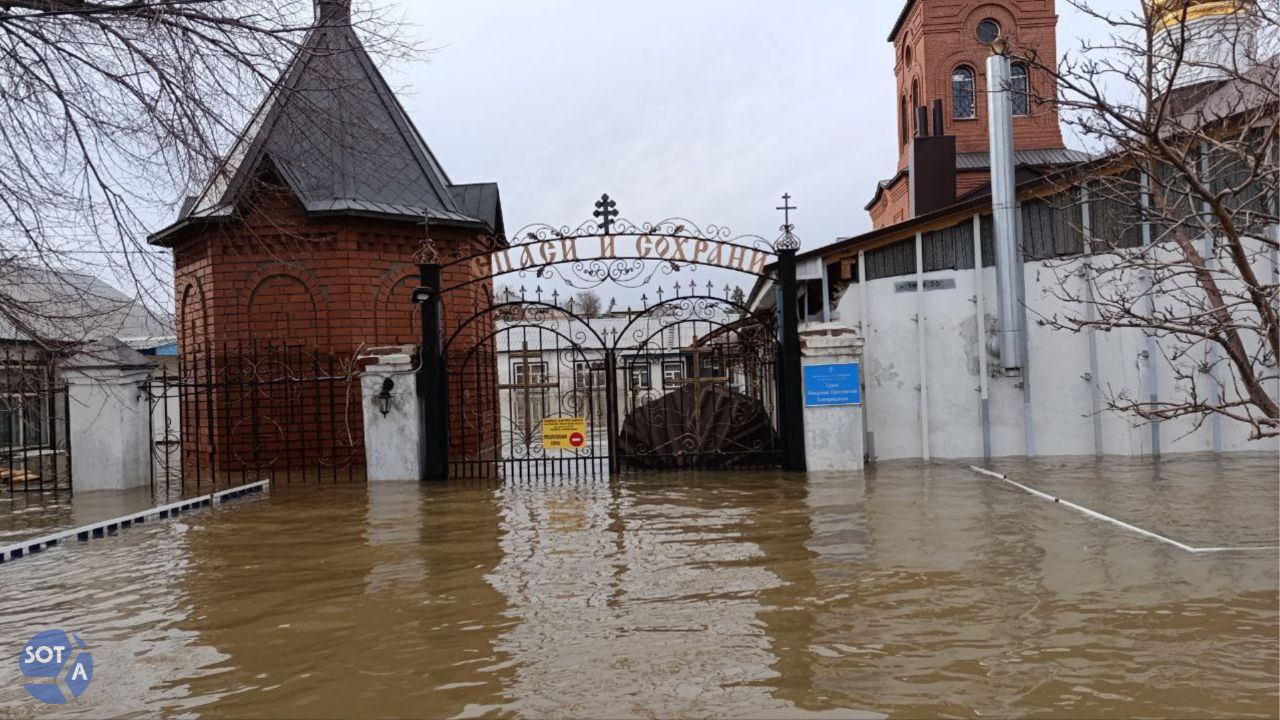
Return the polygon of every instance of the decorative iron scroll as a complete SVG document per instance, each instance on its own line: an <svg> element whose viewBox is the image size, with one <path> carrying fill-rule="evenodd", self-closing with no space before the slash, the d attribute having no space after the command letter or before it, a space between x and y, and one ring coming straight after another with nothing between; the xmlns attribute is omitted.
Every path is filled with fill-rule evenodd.
<svg viewBox="0 0 1280 720"><path fill-rule="evenodd" d="M776 403L776 318L769 312L756 314L734 301L733 288L687 282L646 291L639 309L616 309L604 316L585 317L576 313L571 300L562 305L559 290L506 290L491 305L464 319L444 344L452 389L450 476L534 478L597 475L631 469L680 469L776 466L780 452ZM584 418L584 444L578 448L546 449L542 435L543 421L549 418ZM496 407L484 406L489 397L496 397ZM476 337L473 328L484 328L484 335Z"/></svg>
<svg viewBox="0 0 1280 720"><path fill-rule="evenodd" d="M321 349L263 341L195 346L181 359L176 375L164 368L154 373L143 386L149 400L152 443L151 486L160 497L188 497L264 478L278 484L300 481L352 480L359 476L364 454L360 417L362 410L359 377L351 359Z"/></svg>
<svg viewBox="0 0 1280 720"><path fill-rule="evenodd" d="M592 289L609 282L632 289L646 286L658 276L671 274L690 264L717 267L763 277L780 250L799 248L798 240L789 230L773 244L758 235L734 235L729 228L719 225L700 226L683 218L670 218L655 222L636 223L619 217L616 201L606 193L595 204L594 218L574 227L534 223L520 230L510 240L495 237L482 252L455 256L441 266L470 265L469 279L444 291L500 275L514 274L539 280L556 281L577 289Z"/></svg>

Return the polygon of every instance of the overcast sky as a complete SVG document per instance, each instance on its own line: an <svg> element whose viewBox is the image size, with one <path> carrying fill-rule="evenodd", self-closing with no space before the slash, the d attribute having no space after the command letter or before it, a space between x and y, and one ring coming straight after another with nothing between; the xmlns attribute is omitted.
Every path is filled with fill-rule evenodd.
<svg viewBox="0 0 1280 720"><path fill-rule="evenodd" d="M404 31L434 50L426 61L393 68L387 76L454 182L498 181L509 232L532 221L574 225L589 217L592 203L604 191L615 197L623 217L638 221L677 216L774 238L779 227L778 196L789 191L799 209L793 218L806 249L870 229L865 206L877 181L895 170L893 54L886 37L902 6L897 0L801 0L791 3L647 0L642 2L453 0L398 0L410 25ZM1058 0L1060 50L1101 29L1084 21L1064 0ZM1138 0L1109 0L1106 5L1126 9Z"/></svg>

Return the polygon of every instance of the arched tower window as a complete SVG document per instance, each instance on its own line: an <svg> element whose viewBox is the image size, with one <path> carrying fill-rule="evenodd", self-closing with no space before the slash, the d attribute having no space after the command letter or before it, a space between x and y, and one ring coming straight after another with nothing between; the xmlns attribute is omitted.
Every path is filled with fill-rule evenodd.
<svg viewBox="0 0 1280 720"><path fill-rule="evenodd" d="M911 99L910 116L912 120L912 128L915 134L919 134L918 119L918 109L920 105L919 84L918 78L912 81L911 92Z"/></svg>
<svg viewBox="0 0 1280 720"><path fill-rule="evenodd" d="M957 119L967 119L976 117L975 71L967 65L956 66L953 72L952 85L952 105L953 117Z"/></svg>
<svg viewBox="0 0 1280 720"><path fill-rule="evenodd" d="M902 94L900 104L900 124L901 144L906 145L909 139L908 116L907 97Z"/></svg>
<svg viewBox="0 0 1280 720"><path fill-rule="evenodd" d="M1016 62L1011 65L1010 96L1012 104L1012 114L1017 115L1030 115L1030 93L1028 69L1026 63Z"/></svg>

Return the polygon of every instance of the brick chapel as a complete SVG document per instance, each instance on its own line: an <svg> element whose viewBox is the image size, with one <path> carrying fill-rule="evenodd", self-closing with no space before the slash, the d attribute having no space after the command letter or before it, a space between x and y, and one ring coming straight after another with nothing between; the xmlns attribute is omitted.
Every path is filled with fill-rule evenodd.
<svg viewBox="0 0 1280 720"><path fill-rule="evenodd" d="M899 223L983 190L989 180L989 157L985 67L992 42L1003 37L1020 56L1038 58L1043 65L1057 62L1055 0L907 0L888 37L895 50L896 95L894 102L897 120L894 141L898 154L896 173L879 182L866 208L876 229ZM1087 155L1064 147L1051 79L1022 62L1013 67L1015 160L1020 175L1039 174L1087 159ZM921 191L935 178L944 178L942 193Z"/></svg>
<svg viewBox="0 0 1280 720"><path fill-rule="evenodd" d="M313 349L351 364L364 348L421 343L420 317L409 292L420 283L415 257L428 233L437 253L445 258L473 254L489 247L505 231L497 184L454 184L414 125L352 29L350 0L315 0L315 25L226 157L223 165L198 196L188 198L175 222L151 237L152 244L173 249L178 344L184 364L198 373L224 362L223 355L257 352L266 345ZM492 298L492 279L480 279L444 297L445 335ZM443 286L460 285L470 280L471 263L444 270ZM350 415L359 426L359 401ZM483 324L467 330L483 335Z"/></svg>

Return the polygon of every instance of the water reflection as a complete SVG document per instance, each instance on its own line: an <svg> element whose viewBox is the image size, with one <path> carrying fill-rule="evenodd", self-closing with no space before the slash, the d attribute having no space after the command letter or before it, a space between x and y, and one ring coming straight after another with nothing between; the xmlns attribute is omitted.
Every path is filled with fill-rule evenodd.
<svg viewBox="0 0 1280 720"><path fill-rule="evenodd" d="M497 633L506 625L503 600L484 580L501 558L493 493L487 490L426 493L413 484L332 489L304 495L296 488L273 495L271 503L244 509L234 522L210 525L193 546L189 596L197 610L192 630L227 654L219 675L202 678L192 687L195 695L221 696L211 709L217 716L256 716L273 707L287 716L348 718L370 714L455 715L478 701L493 705L506 685L506 658L492 646ZM298 519L284 534L274 524L280 502Z"/></svg>
<svg viewBox="0 0 1280 720"><path fill-rule="evenodd" d="M504 511L504 559L490 581L506 596L518 623L502 636L499 644L517 659L520 670L511 693L521 714L586 716L705 714L729 708L758 708L769 699L763 682L773 676L769 638L757 627L758 593L784 583L767 565L767 550L756 541L754 510L727 493L699 491L668 479L648 483L508 486L499 491Z"/></svg>
<svg viewBox="0 0 1280 720"><path fill-rule="evenodd" d="M70 715L179 714L214 717L501 716L843 716L874 711L899 716L1275 716L1279 618L1276 553L1197 557L1083 517L954 465L882 464L868 475L755 473L624 478L613 482L282 488L263 500L0 567L0 637L24 638L48 626L68 625L91 639L100 675ZM1003 462L1000 469L1054 493L1193 544L1276 544L1278 495L1273 458L1190 459L1162 463L1070 461ZM0 715L45 713L22 693L13 663L0 663Z"/></svg>
<svg viewBox="0 0 1280 720"><path fill-rule="evenodd" d="M55 532L114 518L153 507L156 503L148 485L124 491L82 491L73 496L66 491L37 493L9 492L6 483L0 482L0 547Z"/></svg>

